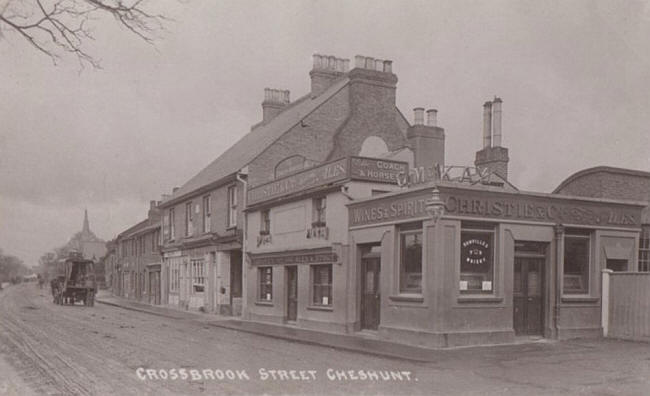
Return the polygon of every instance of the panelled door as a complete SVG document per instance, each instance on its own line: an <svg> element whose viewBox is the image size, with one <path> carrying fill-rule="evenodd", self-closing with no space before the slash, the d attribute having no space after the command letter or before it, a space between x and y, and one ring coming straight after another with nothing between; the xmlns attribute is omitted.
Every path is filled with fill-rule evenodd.
<svg viewBox="0 0 650 396"><path fill-rule="evenodd" d="M286 266L287 278L287 308L286 321L296 321L297 319L298 296L297 293L298 287L297 266Z"/></svg>
<svg viewBox="0 0 650 396"><path fill-rule="evenodd" d="M513 313L514 330L516 335L543 335L543 320L544 308L543 310L544 271L545 259L538 257L519 257L515 256L514 267L513 302L514 306Z"/></svg>
<svg viewBox="0 0 650 396"><path fill-rule="evenodd" d="M380 290L379 286L380 274L380 257L368 257L362 259L361 268L362 272L361 283L361 329L367 329L376 330L380 322Z"/></svg>

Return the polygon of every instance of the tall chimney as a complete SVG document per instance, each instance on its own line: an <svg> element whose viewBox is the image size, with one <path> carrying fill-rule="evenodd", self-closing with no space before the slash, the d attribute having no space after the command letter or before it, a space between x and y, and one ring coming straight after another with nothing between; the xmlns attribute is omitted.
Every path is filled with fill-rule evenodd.
<svg viewBox="0 0 650 396"><path fill-rule="evenodd" d="M492 146L497 147L501 147L501 139L502 135L501 131L502 125L501 126L502 120L502 100L496 96L492 104L492 117L493 133L493 137Z"/></svg>
<svg viewBox="0 0 650 396"><path fill-rule="evenodd" d="M414 109L414 124L407 129L407 139L414 154L414 165L416 168L423 167L430 167L437 164L443 166L445 162L445 138L444 129L437 126L437 110L433 109L427 110L427 125L424 124L424 108L419 107Z"/></svg>
<svg viewBox="0 0 650 396"><path fill-rule="evenodd" d="M492 146L492 136L491 138L492 130L491 132L492 126L492 113L491 115L492 107L492 103L488 101L483 104L483 148L490 147Z"/></svg>
<svg viewBox="0 0 650 396"><path fill-rule="evenodd" d="M483 149L476 152L475 166L480 169L486 169L491 172L498 175L506 181L508 177L508 161L509 163L508 149L501 146L502 135L501 128L502 99L495 97L494 101L485 103L483 117L484 124L483 129ZM490 126L491 128L492 136L490 136Z"/></svg>
<svg viewBox="0 0 650 396"><path fill-rule="evenodd" d="M315 54L313 56L313 67L310 72L311 82L311 96L314 97L319 95L323 92L339 77L345 73L347 73L349 68L349 59L338 58L334 56Z"/></svg>
<svg viewBox="0 0 650 396"><path fill-rule="evenodd" d="M266 123L274 118L289 104L290 100L290 92L287 90L281 90L275 89L265 88L264 93L264 100L262 103L263 114L263 118L262 123Z"/></svg>

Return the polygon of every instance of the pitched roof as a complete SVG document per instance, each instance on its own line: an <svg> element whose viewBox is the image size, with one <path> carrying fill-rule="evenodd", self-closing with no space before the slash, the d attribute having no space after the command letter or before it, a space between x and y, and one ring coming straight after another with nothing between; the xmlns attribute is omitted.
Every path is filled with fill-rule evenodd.
<svg viewBox="0 0 650 396"><path fill-rule="evenodd" d="M315 98L309 94L295 101L287 108L267 123L254 128L212 162L173 193L169 199L163 201L163 205L191 193L204 186L218 181L236 172L247 165L265 150L270 145L349 83L348 76L343 76L332 84L329 88Z"/></svg>

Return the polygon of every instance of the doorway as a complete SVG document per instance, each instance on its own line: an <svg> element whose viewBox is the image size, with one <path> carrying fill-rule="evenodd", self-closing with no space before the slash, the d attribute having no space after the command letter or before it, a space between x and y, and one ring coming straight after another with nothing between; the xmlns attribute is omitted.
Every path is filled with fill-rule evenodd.
<svg viewBox="0 0 650 396"><path fill-rule="evenodd" d="M297 291L298 287L297 266L286 266L287 278L287 300L286 321L297 321L297 311L298 301Z"/></svg>
<svg viewBox="0 0 650 396"><path fill-rule="evenodd" d="M543 335L544 325L544 272L546 260L545 254L546 248L545 244L526 242L517 242L515 250L513 291L513 323L515 335Z"/></svg>
<svg viewBox="0 0 650 396"><path fill-rule="evenodd" d="M379 287L381 263L380 254L381 247L378 245L362 249L361 268L361 279L360 286L361 294L360 315L361 329L377 330L380 322L380 287Z"/></svg>

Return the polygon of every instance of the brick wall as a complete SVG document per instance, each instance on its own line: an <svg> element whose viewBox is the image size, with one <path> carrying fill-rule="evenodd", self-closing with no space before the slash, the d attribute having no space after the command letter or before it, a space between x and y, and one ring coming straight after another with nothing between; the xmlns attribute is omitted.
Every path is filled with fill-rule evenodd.
<svg viewBox="0 0 650 396"><path fill-rule="evenodd" d="M633 200L650 201L650 177L645 177L623 174L618 174L606 172L597 172L590 174L580 176L563 186L557 193L561 194L583 196L599 198L624 199Z"/></svg>
<svg viewBox="0 0 650 396"><path fill-rule="evenodd" d="M273 180L275 167L281 160L294 155L301 155L312 161L321 162L359 153L365 139L371 136L378 136L386 142L389 150L395 150L407 146L406 135L407 123L395 106L395 98L397 77L391 73L386 73L362 69L353 69L349 74L351 82L304 119L304 122L293 127L249 164L249 182L251 187Z"/></svg>

